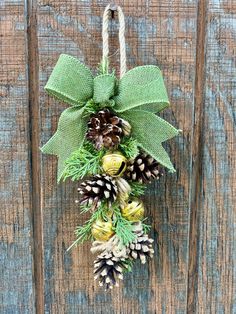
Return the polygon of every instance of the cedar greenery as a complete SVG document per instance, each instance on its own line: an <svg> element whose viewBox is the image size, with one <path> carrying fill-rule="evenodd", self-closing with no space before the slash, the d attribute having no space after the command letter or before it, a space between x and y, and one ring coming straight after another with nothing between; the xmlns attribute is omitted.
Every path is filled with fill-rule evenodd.
<svg viewBox="0 0 236 314"><path fill-rule="evenodd" d="M105 200L92 214L90 219L86 221L84 225L76 227L75 233L77 238L68 249L68 251L77 244L82 243L87 240L92 239L91 229L92 225L97 219L101 218L104 220L108 220L107 216L109 209ZM116 234L125 246L132 242L136 239L136 235L133 231L133 224L122 216L118 204L114 203L112 209L114 216L114 230ZM90 210L89 206L83 206L82 209L82 214Z"/></svg>
<svg viewBox="0 0 236 314"><path fill-rule="evenodd" d="M119 147L120 150L127 159L133 159L138 155L139 151L137 141L131 137L124 137Z"/></svg>
<svg viewBox="0 0 236 314"><path fill-rule="evenodd" d="M151 225L145 223L143 222L147 220L147 218L143 219L142 222L143 231L146 235L151 229Z"/></svg>
<svg viewBox="0 0 236 314"><path fill-rule="evenodd" d="M120 208L115 204L113 207L114 215L115 216L114 223L114 229L116 234L125 246L132 242L136 239L136 235L133 231L133 227L132 222L129 221L124 218L121 214Z"/></svg>
<svg viewBox="0 0 236 314"><path fill-rule="evenodd" d="M100 173L101 169L101 160L105 153L104 149L99 150L98 152L91 142L85 141L85 142L82 147L77 150L71 154L71 156L67 159L66 164L64 171L62 175L63 180L64 182L67 178L71 178L72 181L79 180L83 178L88 175L94 175Z"/></svg>
<svg viewBox="0 0 236 314"><path fill-rule="evenodd" d="M89 100L86 104L84 108L86 113L85 113L88 117L92 114L94 114L100 110L100 105L95 103L93 99L92 99L90 100Z"/></svg>
<svg viewBox="0 0 236 314"><path fill-rule="evenodd" d="M107 220L107 213L109 209L106 202L105 201L101 203L101 204L92 214L89 220L87 220L83 226L78 226L75 231L75 234L77 238L71 245L67 250L68 251L75 246L76 246L80 243L82 243L93 238L92 237L91 231L92 225L96 220L101 218L105 220ZM86 210L84 207L83 212L85 212L89 210L88 206L87 205Z"/></svg>
<svg viewBox="0 0 236 314"><path fill-rule="evenodd" d="M138 197L144 195L146 188L146 186L141 183L137 182L135 182L131 181L130 183L129 181L130 188L131 186L131 191L130 196L134 197Z"/></svg>
<svg viewBox="0 0 236 314"><path fill-rule="evenodd" d="M111 108L115 106L115 101L112 99L111 99L106 102L101 104L95 103L93 99L90 99L86 104L84 108L85 112L85 117L89 117L93 114L95 114L99 111L105 108L106 107Z"/></svg>
<svg viewBox="0 0 236 314"><path fill-rule="evenodd" d="M132 271L133 266L134 262L134 259L128 258L124 261L126 265L126 266L123 271L123 273L127 273Z"/></svg>

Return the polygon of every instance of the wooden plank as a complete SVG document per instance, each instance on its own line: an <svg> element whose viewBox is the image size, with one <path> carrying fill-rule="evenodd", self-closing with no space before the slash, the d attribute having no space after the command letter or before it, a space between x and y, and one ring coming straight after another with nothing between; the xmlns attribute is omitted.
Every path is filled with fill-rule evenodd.
<svg viewBox="0 0 236 314"><path fill-rule="evenodd" d="M235 1L220 1L209 1L208 6L205 53L206 57L205 72L206 76L202 110L202 129L201 142L199 146L201 161L199 169L198 196L197 208L195 210L196 224L193 237L190 243L195 242L195 269L191 269L196 275L191 288L196 290L191 292L192 296L188 306L189 313L236 313L235 297L236 293L235 284L235 254L236 250L235 239L235 217L234 213L235 203L235 165L236 161L235 154L235 124L234 115L236 100L235 89L236 85L235 78L236 73L235 60L235 51L236 39L235 35L236 7Z"/></svg>
<svg viewBox="0 0 236 314"><path fill-rule="evenodd" d="M35 313L34 299L33 266L32 225L31 217L30 178L30 155L29 132L30 128L28 94L27 63L26 21L24 13L25 12L24 1L3 1L0 6L0 32L1 40L0 59L1 69L0 73L1 117L0 123L1 127L0 134L1 156L0 166L1 168L1 179L0 183L1 189L0 234L0 246L1 252L0 273L1 277L0 288L0 313Z"/></svg>
<svg viewBox="0 0 236 314"><path fill-rule="evenodd" d="M159 183L150 187L146 196L147 214L151 216L154 232L156 256L147 266L136 265L132 274L126 276L123 286L110 293L104 293L93 280L93 258L89 251L90 244L85 244L69 254L64 252L74 238L73 233L75 226L82 223L87 217L80 215L74 201L77 197L75 184L68 183L56 186L56 158L46 156L42 157L42 198L45 277L45 313L185 313L187 300L188 252L189 204L189 175L191 168L191 143L193 107L194 71L196 40L196 27L197 1L164 0L160 1L128 1L117 1L122 5L126 18L126 34L128 67L145 64L157 64L162 68L168 88L172 106L164 115L166 119L182 130L183 134L166 146L171 154L177 169L177 174L169 174ZM38 6L39 70L40 87L41 143L45 142L55 131L59 115L67 106L48 97L43 88L60 53L72 54L94 69L100 60L102 47L101 36L102 14L107 1L48 1L40 0ZM112 65L118 65L117 22L113 22L111 42Z"/></svg>
<svg viewBox="0 0 236 314"><path fill-rule="evenodd" d="M39 149L40 146L39 141L40 136L39 133L39 116L40 112L39 105L39 100L38 55L37 21L36 10L37 4L34 0L29 0L26 2L27 14L27 27L28 61L29 99L29 109L31 129L30 128L31 152L31 191L33 232L34 254L34 274L35 296L35 304L37 313L43 313L44 303L44 296L43 258L42 220L41 203L41 187L40 159L41 153Z"/></svg>

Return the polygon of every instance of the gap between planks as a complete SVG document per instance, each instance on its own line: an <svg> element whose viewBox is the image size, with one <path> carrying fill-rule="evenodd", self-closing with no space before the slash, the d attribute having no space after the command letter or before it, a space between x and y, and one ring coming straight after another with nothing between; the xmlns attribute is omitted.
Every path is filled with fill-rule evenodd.
<svg viewBox="0 0 236 314"><path fill-rule="evenodd" d="M198 283L198 247L199 211L201 207L202 195L201 196L202 180L202 163L203 149L204 107L205 73L205 57L206 35L206 24L208 0L199 0L197 14L197 28L196 53L195 70L194 105L192 138L192 146L191 150L192 154L192 164L190 184L190 197L189 201L190 213L189 245L188 260L188 272L187 295L187 304L186 313L196 313L196 306Z"/></svg>
<svg viewBox="0 0 236 314"><path fill-rule="evenodd" d="M43 238L42 227L43 229L41 206L41 189L40 184L41 180L40 169L40 153L39 148L40 144L39 137L39 119L40 115L39 102L39 66L37 26L37 1L33 0L26 0L25 4L26 10L27 36L28 69L29 116L30 158L30 163L31 167L30 171L31 177L31 211L33 227L33 247L34 269L35 308L37 314L40 314L44 312L44 279L43 256Z"/></svg>

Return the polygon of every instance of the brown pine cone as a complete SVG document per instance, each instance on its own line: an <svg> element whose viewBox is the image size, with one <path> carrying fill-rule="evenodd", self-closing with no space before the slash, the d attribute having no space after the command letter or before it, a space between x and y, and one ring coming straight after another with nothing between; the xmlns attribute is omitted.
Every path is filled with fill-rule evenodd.
<svg viewBox="0 0 236 314"><path fill-rule="evenodd" d="M154 241L153 239L149 238L147 234L144 233L141 223L136 223L134 231L135 232L137 236L135 240L131 243L128 245L127 252L129 257L135 259L140 259L142 264L145 264L147 259L153 257L154 251L152 245Z"/></svg>
<svg viewBox="0 0 236 314"><path fill-rule="evenodd" d="M128 166L127 164L126 177L127 179L133 181L137 181L141 183L148 183L152 181L154 179L158 179L163 175L163 171L161 169L160 165L154 158L147 154L143 152L142 152L133 160L129 161Z"/></svg>
<svg viewBox="0 0 236 314"><path fill-rule="evenodd" d="M111 112L109 109L105 108L92 116L88 123L88 130L86 135L87 139L88 139L94 143L97 149L101 149L102 147L111 148L117 147L121 140L122 136L129 134L131 128L128 122L120 118Z"/></svg>
<svg viewBox="0 0 236 314"><path fill-rule="evenodd" d="M111 288L112 290L113 286L118 286L118 279L122 280L123 278L123 271L127 268L126 259L122 257L116 257L112 252L108 252L104 251L104 252L97 256L96 260L94 262L94 278L99 280L99 284L100 286L104 286L106 290Z"/></svg>
<svg viewBox="0 0 236 314"><path fill-rule="evenodd" d="M117 196L117 187L115 181L112 177L105 175L96 175L90 179L85 181L81 183L78 189L78 191L81 196L81 198L79 202L81 205L95 205L95 208L100 205L102 200L107 200L109 204L109 206L116 200Z"/></svg>

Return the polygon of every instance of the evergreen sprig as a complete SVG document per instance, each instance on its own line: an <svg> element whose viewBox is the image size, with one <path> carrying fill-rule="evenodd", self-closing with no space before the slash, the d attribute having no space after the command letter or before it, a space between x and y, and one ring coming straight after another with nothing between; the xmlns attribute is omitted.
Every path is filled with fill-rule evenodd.
<svg viewBox="0 0 236 314"><path fill-rule="evenodd" d="M145 191L147 187L148 186L141 184L143 183L129 181L129 184L131 188L130 196L137 197L144 195Z"/></svg>
<svg viewBox="0 0 236 314"><path fill-rule="evenodd" d="M75 231L76 239L67 250L68 251L75 246L76 246L80 243L82 243L86 241L91 239L92 237L91 231L92 225L96 220L101 218L104 220L108 220L107 215L109 208L107 205L107 202L102 202L100 206L93 212L89 220L86 221L84 225L80 226L77 227ZM85 210L84 212L88 211L89 210Z"/></svg>
<svg viewBox="0 0 236 314"><path fill-rule="evenodd" d="M86 103L86 104L84 108L85 112L85 115L89 117L92 113L93 114L97 113L100 109L100 105L96 103L95 103L93 99L92 99L90 100Z"/></svg>
<svg viewBox="0 0 236 314"><path fill-rule="evenodd" d="M125 267L123 271L123 273L127 273L132 271L133 266L134 262L134 259L128 258L124 261L125 263Z"/></svg>
<svg viewBox="0 0 236 314"><path fill-rule="evenodd" d="M114 229L116 234L125 246L132 242L136 239L136 235L133 231L133 227L132 223L124 218L121 214L120 208L115 204L113 207L114 215L115 216L114 223Z"/></svg>
<svg viewBox="0 0 236 314"><path fill-rule="evenodd" d="M88 175L94 175L98 174L101 170L101 160L105 153L104 149L99 150L98 152L91 142L86 141L81 148L80 148L71 154L71 156L67 159L65 168L62 177L64 181L68 178L71 178L72 181L79 180L83 178Z"/></svg>
<svg viewBox="0 0 236 314"><path fill-rule="evenodd" d="M119 148L123 154L127 159L133 159L138 155L139 151L137 141L131 137L124 137L122 141L119 146Z"/></svg>
<svg viewBox="0 0 236 314"><path fill-rule="evenodd" d="M148 219L146 218L142 220L142 224L143 230L145 234L149 232L151 229L151 225L144 223L145 219L146 220Z"/></svg>

